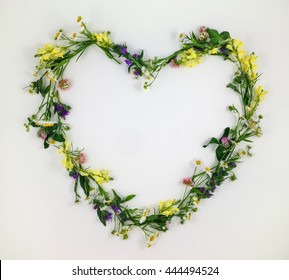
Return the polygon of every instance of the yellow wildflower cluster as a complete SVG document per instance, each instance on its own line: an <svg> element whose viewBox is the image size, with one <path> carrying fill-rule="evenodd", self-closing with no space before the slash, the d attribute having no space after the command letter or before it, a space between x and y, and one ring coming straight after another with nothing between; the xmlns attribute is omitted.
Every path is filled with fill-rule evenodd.
<svg viewBox="0 0 289 280"><path fill-rule="evenodd" d="M96 39L97 40L97 44L104 47L111 47L113 44L110 39L108 35L110 34L107 32L103 32L101 33L93 33L93 35Z"/></svg>
<svg viewBox="0 0 289 280"><path fill-rule="evenodd" d="M79 174L83 176L90 176L99 184L110 182L111 178L109 175L109 171L107 170L96 170L88 169L84 171L79 171Z"/></svg>
<svg viewBox="0 0 289 280"><path fill-rule="evenodd" d="M191 68L201 63L202 61L202 56L196 52L194 52L196 51L192 48L185 51L181 54L181 65Z"/></svg>
<svg viewBox="0 0 289 280"><path fill-rule="evenodd" d="M47 43L49 44L45 44L44 48L39 48L37 53L40 58L40 61L49 61L58 59L63 57L66 51L65 52L65 48L52 45L53 44Z"/></svg>
<svg viewBox="0 0 289 280"><path fill-rule="evenodd" d="M210 53L208 54L217 54L219 52L219 48L214 48L208 52Z"/></svg>
<svg viewBox="0 0 289 280"><path fill-rule="evenodd" d="M69 152L70 150L71 144L68 142L64 142L66 143L63 143L62 147L58 149L59 154L65 155L62 161L62 163L66 168L69 172L70 171L72 170L74 166L72 162L72 159Z"/></svg>
<svg viewBox="0 0 289 280"><path fill-rule="evenodd" d="M170 216L179 211L179 209L173 204L175 204L175 200L166 200L168 201L160 202L159 205L159 214L167 216Z"/></svg>
<svg viewBox="0 0 289 280"><path fill-rule="evenodd" d="M246 106L246 110L250 113L252 114L257 108L260 102L262 102L267 94L268 94L268 91L264 91L262 86L260 85L254 90L253 101L251 103L250 107L248 106Z"/></svg>
<svg viewBox="0 0 289 280"><path fill-rule="evenodd" d="M234 39L226 46L230 51L231 49L232 53L240 62L242 70L247 74L250 80L255 80L257 77L257 72L256 74L257 66L256 61L258 57L253 53L249 54L243 49L243 42L239 40L235 39Z"/></svg>
<svg viewBox="0 0 289 280"><path fill-rule="evenodd" d="M254 96L257 101L259 102L263 101L265 97L268 93L268 91L264 91L262 86L258 86L255 90L254 92Z"/></svg>

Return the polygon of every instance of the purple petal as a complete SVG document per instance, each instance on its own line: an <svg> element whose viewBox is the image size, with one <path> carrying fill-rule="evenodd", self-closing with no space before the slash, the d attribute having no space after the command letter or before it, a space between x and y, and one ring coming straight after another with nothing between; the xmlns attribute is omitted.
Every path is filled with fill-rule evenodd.
<svg viewBox="0 0 289 280"><path fill-rule="evenodd" d="M125 62L128 66L129 65L132 63L130 60L126 59Z"/></svg>

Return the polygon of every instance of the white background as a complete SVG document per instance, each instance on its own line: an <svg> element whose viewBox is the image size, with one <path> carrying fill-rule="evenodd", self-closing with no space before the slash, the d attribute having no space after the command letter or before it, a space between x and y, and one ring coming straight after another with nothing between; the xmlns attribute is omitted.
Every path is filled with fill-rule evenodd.
<svg viewBox="0 0 289 280"><path fill-rule="evenodd" d="M66 0L37 1L0 0L1 105L0 210L0 258L9 259L289 259L288 150L288 110L289 100L287 87L289 58L288 19L289 2L284 0L266 1L225 1L170 1L166 0L152 1L127 0L117 1L84 0L75 2ZM128 241L123 241L111 235L110 229L102 226L92 209L84 202L76 207L73 203L73 183L61 165L61 158L54 149L43 150L41 141L35 137L37 131L27 134L23 126L27 116L35 111L39 100L39 96L30 96L22 89L33 79L32 75L36 61L33 56L37 48L52 40L56 31L61 27L69 34L79 30L75 20L81 14L89 28L96 31L111 30L113 42L127 43L131 51L145 50L147 57L168 55L178 48L178 33L196 31L199 26L204 25L221 30L229 30L232 36L243 40L248 51L255 51L259 58L259 71L264 73L260 82L270 93L262 105L261 111L265 118L263 123L264 137L255 140L254 155L237 169L238 181L225 183L212 199L201 202L199 211L190 222L183 226L173 223L169 232L162 235L152 248L146 249L142 234L135 230ZM235 120L226 109L227 105L237 102L237 97L225 87L232 77L235 69L232 65L217 58L206 58L202 64L192 69L164 69L148 94L141 89L141 81L135 81L127 74L125 65L120 66L108 59L97 48L90 48L77 64L72 63L67 71L67 77L73 81L73 88L62 96L74 108L67 121L73 126L71 137L76 146L85 147L91 167L110 169L116 181L106 187L116 189L124 195L133 193L138 195L131 206L154 206L158 201L180 196L182 189L180 179L191 174L194 159L200 158L208 164L213 161L213 150L200 148L211 136L219 136L223 128L232 124Z"/></svg>

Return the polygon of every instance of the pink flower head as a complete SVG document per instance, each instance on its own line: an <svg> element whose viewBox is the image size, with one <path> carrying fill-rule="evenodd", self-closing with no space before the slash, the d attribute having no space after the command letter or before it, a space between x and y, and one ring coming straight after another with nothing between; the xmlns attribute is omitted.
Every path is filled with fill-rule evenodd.
<svg viewBox="0 0 289 280"><path fill-rule="evenodd" d="M80 164L84 164L86 161L86 155L83 153L78 153L80 154L76 157L76 161Z"/></svg>
<svg viewBox="0 0 289 280"><path fill-rule="evenodd" d="M39 137L43 140L45 140L47 137L47 133L43 130L42 129L38 131L38 137Z"/></svg>
<svg viewBox="0 0 289 280"><path fill-rule="evenodd" d="M170 62L170 66L173 68L179 68L180 66L181 65L177 63L177 59L174 59Z"/></svg>
<svg viewBox="0 0 289 280"><path fill-rule="evenodd" d="M223 136L220 140L222 144L226 147L229 147L231 144L231 140L230 142L229 138L224 136L224 138Z"/></svg>
<svg viewBox="0 0 289 280"><path fill-rule="evenodd" d="M188 178L184 178L182 182L184 182L182 183L188 186L192 186L190 187L194 186L194 183L190 177L186 177Z"/></svg>
<svg viewBox="0 0 289 280"><path fill-rule="evenodd" d="M202 25L199 29L199 32L202 33L206 31L207 29L207 27L203 26Z"/></svg>
<svg viewBox="0 0 289 280"><path fill-rule="evenodd" d="M58 86L61 90L65 91L69 89L71 85L71 84L70 80L66 79L62 79L58 82Z"/></svg>

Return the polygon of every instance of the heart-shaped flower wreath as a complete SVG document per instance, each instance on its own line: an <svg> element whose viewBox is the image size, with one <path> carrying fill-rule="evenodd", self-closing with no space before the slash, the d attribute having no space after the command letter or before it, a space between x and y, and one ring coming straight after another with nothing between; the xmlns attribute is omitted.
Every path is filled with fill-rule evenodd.
<svg viewBox="0 0 289 280"><path fill-rule="evenodd" d="M181 224L190 219L192 212L197 212L197 205L200 200L211 197L216 189L227 179L236 180L234 170L243 157L252 155L250 151L252 146L239 144L244 143L250 143L253 136L261 136L262 132L260 126L261 115L257 116L256 111L260 103L267 93L261 86L255 86L260 75L256 71L256 57L254 53L248 54L243 50L241 41L231 38L229 32L219 32L211 28L201 27L197 36L192 32L188 35L180 34L181 48L165 58L144 59L144 52L130 53L126 44L114 44L109 37L110 32L92 33L87 27L80 17L76 20L81 26L81 31L69 37L60 30L55 35L56 44L46 44L44 48L40 48L35 56L39 59L39 63L36 67L35 81L31 82L28 92L42 95L41 102L37 112L30 117L25 125L28 132L31 127L38 127L38 135L43 141L45 149L53 145L63 157L63 164L74 181L75 203L81 202L78 187L82 188L86 198L95 210L103 225L110 221L114 223L114 229L112 233L127 239L129 231L135 227L142 230L150 247L153 241L159 236L159 232L164 232L168 230L168 226L173 217L178 217ZM205 147L211 144L215 145L216 161L213 166L203 166L200 160L196 160L192 174L182 180L185 187L182 198L159 202L159 206L151 209L130 208L126 203L136 196L130 195L123 197L114 190L108 191L104 188L103 184L113 179L107 170L96 170L85 167L86 157L82 150L74 148L68 139L67 134L71 126L65 122L66 116L70 113L71 107L61 101L60 92L69 89L70 81L64 78L64 72L72 58L78 60L89 46L97 46L111 59L119 63L122 59L128 67L128 71L136 78L145 78L144 89L150 87L163 67L169 65L174 68L183 67L193 67L200 63L206 55L218 56L235 64L237 70L232 81L227 86L239 95L241 103L240 110L233 104L227 108L236 115L236 124L233 128L226 127L220 137L212 137Z"/></svg>

